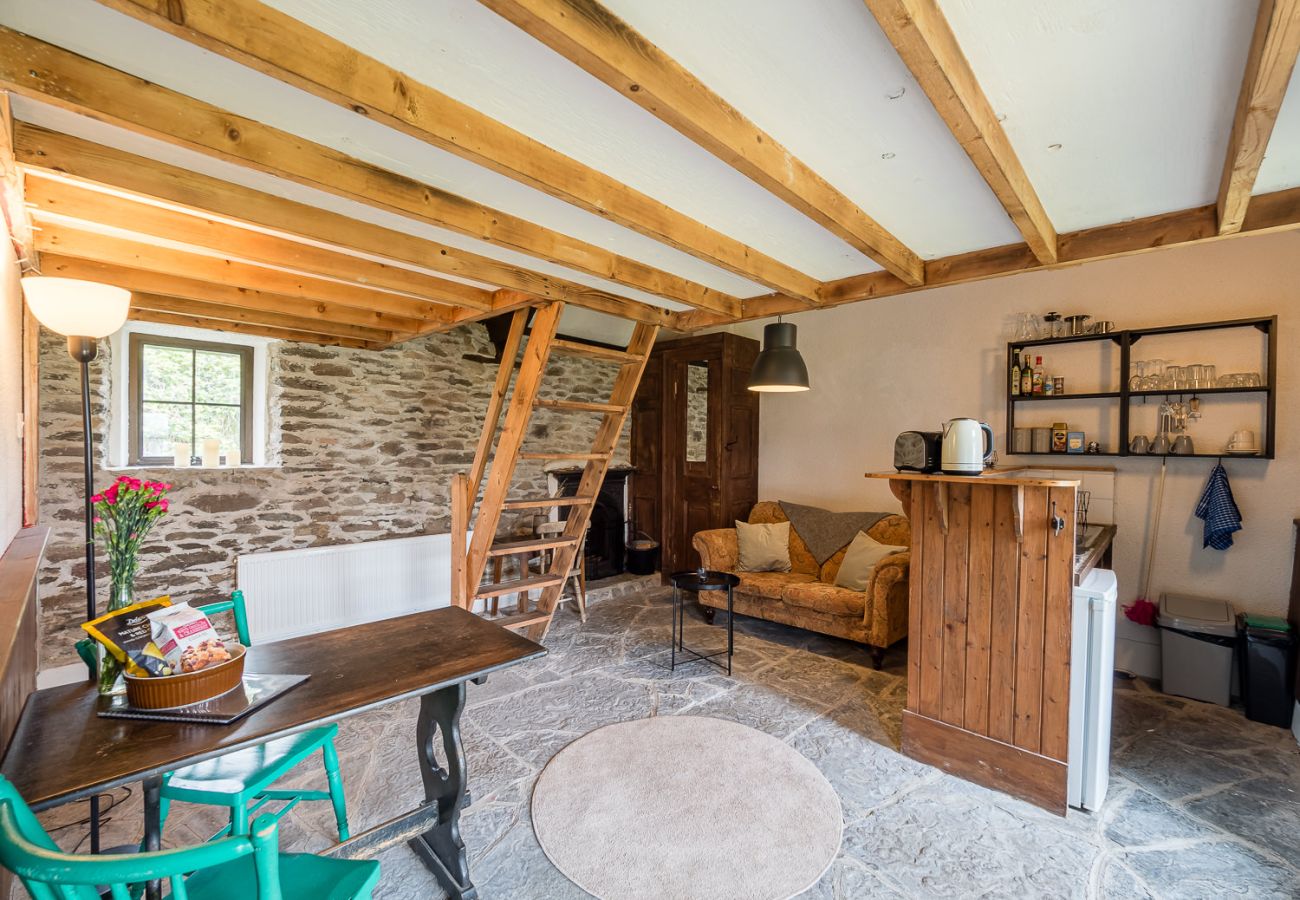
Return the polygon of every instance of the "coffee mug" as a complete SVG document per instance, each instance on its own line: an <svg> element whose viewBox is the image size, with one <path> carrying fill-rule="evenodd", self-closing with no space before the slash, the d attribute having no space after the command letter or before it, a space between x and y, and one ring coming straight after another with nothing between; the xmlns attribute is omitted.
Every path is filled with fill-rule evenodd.
<svg viewBox="0 0 1300 900"><path fill-rule="evenodd" d="M1147 454L1159 455L1163 456L1169 454L1170 450L1170 442L1167 435L1161 434L1152 441Z"/></svg>
<svg viewBox="0 0 1300 900"><path fill-rule="evenodd" d="M1176 437L1172 445L1171 452L1176 455L1190 455L1194 454L1194 447L1193 442L1190 436L1183 434Z"/></svg>
<svg viewBox="0 0 1300 900"><path fill-rule="evenodd" d="M1250 430L1244 429L1234 432L1228 444L1228 449L1233 450L1252 450L1256 449L1256 445L1254 432Z"/></svg>
<svg viewBox="0 0 1300 900"><path fill-rule="evenodd" d="M1150 439L1144 435L1138 435L1132 438L1130 445L1130 452L1136 454L1143 454L1147 453L1150 447Z"/></svg>

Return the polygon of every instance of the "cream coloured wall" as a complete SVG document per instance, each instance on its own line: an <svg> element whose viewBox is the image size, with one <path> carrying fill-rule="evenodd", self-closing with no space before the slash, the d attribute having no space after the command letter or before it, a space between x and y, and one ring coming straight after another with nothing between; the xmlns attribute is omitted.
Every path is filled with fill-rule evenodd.
<svg viewBox="0 0 1300 900"><path fill-rule="evenodd" d="M762 400L759 495L840 509L897 509L885 482L863 479L865 471L892 469L893 438L904 429L935 429L945 419L966 415L989 422L996 431L1001 462L1043 464L1044 457L1008 457L1003 446L1006 316L1019 311L1085 312L1127 328L1276 314L1280 317L1277 458L1273 460L1224 460L1246 526L1228 552L1201 549L1201 522L1192 511L1214 460L1171 459L1151 591L1178 590L1232 599L1241 609L1277 614L1285 610L1293 551L1293 520L1300 511L1300 232L1244 238L941 289L786 317L799 325L799 344L810 369L813 390L804 394L768 394ZM1159 460L1104 457L1090 461L1117 467L1115 517L1120 530L1114 561L1125 603L1138 593ZM1239 337L1218 345L1207 342L1158 348L1181 362L1215 363L1221 373L1250 364L1258 353ZM1233 428L1252 426L1258 408L1236 401L1214 406L1206 399L1206 418L1193 429L1203 451L1214 450ZM1062 350L1055 357L1078 391L1113 375ZM1062 417L1083 423L1093 405L1078 400ZM1060 465L1087 463L1088 457L1062 457ZM1100 422L1090 421L1084 430L1106 433ZM1137 345L1134 358L1157 352Z"/></svg>
<svg viewBox="0 0 1300 900"><path fill-rule="evenodd" d="M0 553L5 548L21 525L22 511L22 445L20 435L20 418L22 406L22 363L21 342L23 309L18 265L8 232L0 247Z"/></svg>

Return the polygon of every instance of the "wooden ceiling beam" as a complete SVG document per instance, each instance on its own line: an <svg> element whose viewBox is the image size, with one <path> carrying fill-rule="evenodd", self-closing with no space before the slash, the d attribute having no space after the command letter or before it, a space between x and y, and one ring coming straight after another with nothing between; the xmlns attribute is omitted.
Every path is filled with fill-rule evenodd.
<svg viewBox="0 0 1300 900"><path fill-rule="evenodd" d="M0 226L4 227L7 239L12 240L16 257L19 261L21 271L37 269L37 260L33 242L31 221L25 204L23 179L15 159L16 124L13 118L8 93L0 91Z"/></svg>
<svg viewBox="0 0 1300 900"><path fill-rule="evenodd" d="M377 167L340 152L237 115L9 29L0 26L0 87L139 133L355 201L422 221L684 304L730 315L740 311L737 298L404 176Z"/></svg>
<svg viewBox="0 0 1300 900"><path fill-rule="evenodd" d="M739 275L814 303L817 281L739 241L701 223L591 167L565 155L319 31L256 0L98 0L102 4L176 36L485 167Z"/></svg>
<svg viewBox="0 0 1300 900"><path fill-rule="evenodd" d="M1242 228L1254 188L1300 49L1300 0L1261 0L1236 108L1216 204L1219 234L1231 234Z"/></svg>
<svg viewBox="0 0 1300 900"><path fill-rule="evenodd" d="M296 330L190 314L183 314L140 308L131 308L129 318L133 320L260 336L282 340L370 350L384 349L384 343Z"/></svg>
<svg viewBox="0 0 1300 900"><path fill-rule="evenodd" d="M66 181L41 177L39 173L29 173L26 186L27 199L38 219L48 213L195 246L254 263L290 269L313 276L349 282L359 286L398 292L431 302L491 310L491 291L258 231L206 217L188 213L97 190Z"/></svg>
<svg viewBox="0 0 1300 900"><path fill-rule="evenodd" d="M319 322L316 330L327 331L329 325L361 328L370 331L397 333L413 332L425 324L424 320L368 310L315 299L306 299L137 269L112 264L45 253L42 259L43 274L113 284L136 293L160 295L202 302L257 313L271 313Z"/></svg>
<svg viewBox="0 0 1300 900"><path fill-rule="evenodd" d="M1057 269L1110 258L1140 254L1164 248L1300 228L1300 187L1254 197L1243 228L1235 235L1219 235L1215 205L1208 205L1060 235L1058 262L1047 266L1039 262L1027 244L1013 244L928 261L926 285L915 287L907 285L886 272L869 273L825 283L822 292L828 307L1026 272ZM804 309L778 294L746 299L743 321L799 312ZM669 326L686 332L733 322L694 311L676 314Z"/></svg>
<svg viewBox="0 0 1300 900"><path fill-rule="evenodd" d="M1039 262L1049 265L1057 260L1057 234L1008 138L949 25L935 0L865 0L868 8L937 111L1018 228Z"/></svg>
<svg viewBox="0 0 1300 900"><path fill-rule="evenodd" d="M253 326L277 327L305 333L336 336L374 343L390 343L394 337L391 332L334 322L319 318L306 318L258 309L225 305L153 293L132 292L131 307L137 309L197 316Z"/></svg>
<svg viewBox="0 0 1300 900"><path fill-rule="evenodd" d="M69 182L29 173L27 180L27 201L39 217L46 213L75 218L219 252L240 259L382 290L396 291L429 302L491 310L491 291L363 258L234 225L229 222L185 212Z"/></svg>
<svg viewBox="0 0 1300 900"><path fill-rule="evenodd" d="M88 141L20 122L16 123L15 152L21 166L161 200L305 238L402 261L450 274L651 324L664 324L669 311L574 282L510 265L448 245L387 228ZM729 307L739 311L739 301Z"/></svg>
<svg viewBox="0 0 1300 900"><path fill-rule="evenodd" d="M124 266L130 268L312 300L320 300L427 321L451 321L456 308L344 283L286 272L220 256L213 256L162 246L138 238L107 234L68 222L43 221L38 217L39 227L36 232L36 246L39 251Z"/></svg>
<svg viewBox="0 0 1300 900"><path fill-rule="evenodd" d="M482 3L742 173L909 284L920 284L924 276L922 259L852 201L658 47L595 0L479 0Z"/></svg>

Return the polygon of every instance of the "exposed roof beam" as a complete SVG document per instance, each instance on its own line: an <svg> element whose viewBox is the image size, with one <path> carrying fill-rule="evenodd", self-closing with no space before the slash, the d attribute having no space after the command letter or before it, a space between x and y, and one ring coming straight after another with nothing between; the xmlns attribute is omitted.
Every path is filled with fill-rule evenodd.
<svg viewBox="0 0 1300 900"><path fill-rule="evenodd" d="M1300 228L1300 187L1254 197L1241 232L1236 235L1219 235L1213 204L1059 235L1059 261L1048 266L1039 262L1027 244L1013 244L928 261L926 285L911 287L883 271L825 283L822 292L828 307L1026 272L1056 269L1104 259L1138 254L1175 246ZM794 313L804 309L779 294L745 300L744 321ZM686 331L733 322L697 312L676 314L670 327Z"/></svg>
<svg viewBox="0 0 1300 900"><path fill-rule="evenodd" d="M265 325L231 321L192 314L183 314L140 308L132 308L128 317L134 320L253 335L289 341L312 343L323 345L375 350L383 349L387 345L381 342L363 341L351 338L307 332Z"/></svg>
<svg viewBox="0 0 1300 900"><path fill-rule="evenodd" d="M740 308L734 297L401 175L389 172L334 150L234 114L6 28L0 27L0 87L152 137L398 214L404 215L691 306L732 314Z"/></svg>
<svg viewBox="0 0 1300 900"><path fill-rule="evenodd" d="M945 17L934 0L865 0L872 14L945 123L988 184L1040 262L1050 264L1057 259L1057 235L1054 228Z"/></svg>
<svg viewBox="0 0 1300 900"><path fill-rule="evenodd" d="M15 160L15 122L12 117L8 93L0 91L0 226L5 228L7 239L12 239L16 256L20 262L20 267L23 271L37 267L36 252L33 247L31 221L25 205L23 182Z"/></svg>
<svg viewBox="0 0 1300 900"><path fill-rule="evenodd" d="M265 310L225 305L159 294L132 292L131 308L136 309L200 316L229 322L285 328L306 333L328 335L376 343L387 343L393 340L392 332L333 322L319 318L304 318Z"/></svg>
<svg viewBox="0 0 1300 900"><path fill-rule="evenodd" d="M99 0L102 4L339 105L627 227L770 288L814 301L817 280L693 219L595 169L565 155L287 15L255 0Z"/></svg>
<svg viewBox="0 0 1300 900"><path fill-rule="evenodd" d="M1236 109L1217 200L1218 230L1220 234L1234 233L1242 227L1254 187L1300 48L1300 0L1261 0Z"/></svg>
<svg viewBox="0 0 1300 900"><path fill-rule="evenodd" d="M924 276L922 259L854 203L659 48L594 0L480 0L483 4L613 88L883 266L909 284L920 284Z"/></svg>
<svg viewBox="0 0 1300 900"><path fill-rule="evenodd" d="M668 314L666 310L563 279L523 269L430 240L383 227L67 135L20 122L16 124L15 153L22 167L47 171L205 211L263 227L398 260L447 273L652 324L663 324ZM728 307L739 313L739 301Z"/></svg>
<svg viewBox="0 0 1300 900"><path fill-rule="evenodd" d="M169 296L258 313L268 312L318 321L319 327L311 330L327 331L327 325L358 327L368 330L402 334L413 332L425 324L425 320L362 309L326 301L287 296L125 267L120 265L45 253L42 258L42 272L46 274L112 284L137 293Z"/></svg>
<svg viewBox="0 0 1300 900"><path fill-rule="evenodd" d="M439 278L209 218L89 188L85 185L43 177L38 172L31 172L26 183L27 199L38 215L55 214L195 246L256 263L290 269L315 276L350 282L364 287L395 291L437 303L491 310L491 292L483 288Z"/></svg>
<svg viewBox="0 0 1300 900"><path fill-rule="evenodd" d="M454 307L437 305L412 298L344 283L286 272L228 258L197 253L157 245L140 236L126 237L108 234L85 227L85 223L45 220L37 216L36 246L38 250L208 282L315 300L327 300L343 305L430 321L450 321L456 312Z"/></svg>

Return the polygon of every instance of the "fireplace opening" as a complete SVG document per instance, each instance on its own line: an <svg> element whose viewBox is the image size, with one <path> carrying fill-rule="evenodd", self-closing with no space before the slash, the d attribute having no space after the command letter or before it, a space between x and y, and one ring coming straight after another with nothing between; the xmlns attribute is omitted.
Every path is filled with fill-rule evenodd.
<svg viewBox="0 0 1300 900"><path fill-rule="evenodd" d="M634 470L630 467L612 467L608 470L592 509L584 557L584 569L587 580L601 579L621 574L625 571L626 541L626 481ZM550 475L556 479L559 496L572 496L576 494L583 472L581 468L550 471ZM563 507L559 511L561 519L567 519L569 510Z"/></svg>

